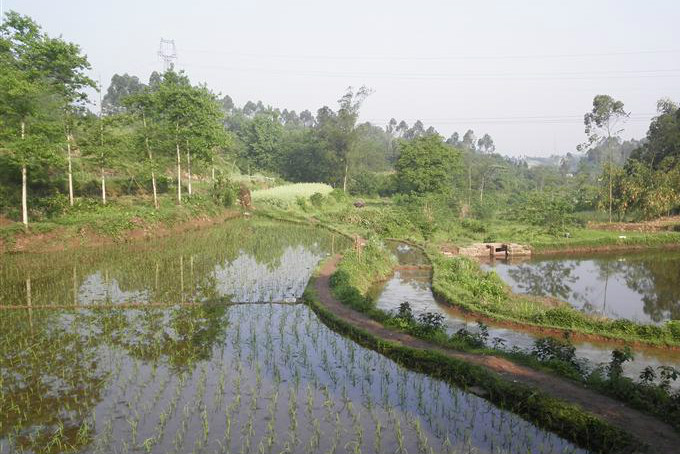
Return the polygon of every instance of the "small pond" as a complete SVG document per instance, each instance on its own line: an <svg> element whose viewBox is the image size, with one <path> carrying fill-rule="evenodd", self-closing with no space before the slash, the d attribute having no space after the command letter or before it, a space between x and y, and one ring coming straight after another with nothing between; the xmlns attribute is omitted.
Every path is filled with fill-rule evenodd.
<svg viewBox="0 0 680 454"><path fill-rule="evenodd" d="M578 255L540 255L525 261L515 261L497 260L486 264L485 267L494 269L516 292L540 296L551 296L567 302L587 313L605 316L611 318L625 318L644 323L656 323L680 319L680 251L659 250L655 251Z"/></svg>

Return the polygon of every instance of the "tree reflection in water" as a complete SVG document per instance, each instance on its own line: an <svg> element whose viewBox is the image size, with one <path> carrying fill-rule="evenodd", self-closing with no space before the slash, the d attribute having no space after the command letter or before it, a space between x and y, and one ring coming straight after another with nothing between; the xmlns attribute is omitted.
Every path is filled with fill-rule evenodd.
<svg viewBox="0 0 680 454"><path fill-rule="evenodd" d="M568 302L586 312L600 314L615 318L647 318L643 321L659 323L671 319L680 319L680 252L656 251L655 252L578 256L557 256L536 258L519 264L498 263L496 268L500 275L508 281L515 291L538 296L555 297Z"/></svg>

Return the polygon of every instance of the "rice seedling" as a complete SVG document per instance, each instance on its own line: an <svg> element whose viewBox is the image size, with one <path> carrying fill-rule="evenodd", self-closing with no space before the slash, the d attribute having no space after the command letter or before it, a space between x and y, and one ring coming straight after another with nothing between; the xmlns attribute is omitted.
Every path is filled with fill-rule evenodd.
<svg viewBox="0 0 680 454"><path fill-rule="evenodd" d="M446 383L406 369L328 329L306 305L271 304L301 293L316 263L330 248L329 240L317 231L298 227L279 230L245 224L226 234L210 234L163 251L145 248L98 257L78 257L77 290L78 304L93 306L84 308L3 312L0 325L0 453L155 453L316 452L450 452L468 448L474 452L584 452L563 440ZM25 297L22 273L31 270L33 302L59 305L73 302L73 264L66 262L63 279L55 269L48 280L41 278L39 263L23 263L17 268L2 266L0 294ZM162 307L96 308L106 298L116 305L133 299L167 302ZM182 306L175 295L180 291L183 272L185 297L206 303L195 306ZM221 298L229 292L241 300L268 303L228 306ZM254 231L259 241L247 239ZM213 244L226 245L218 252Z"/></svg>

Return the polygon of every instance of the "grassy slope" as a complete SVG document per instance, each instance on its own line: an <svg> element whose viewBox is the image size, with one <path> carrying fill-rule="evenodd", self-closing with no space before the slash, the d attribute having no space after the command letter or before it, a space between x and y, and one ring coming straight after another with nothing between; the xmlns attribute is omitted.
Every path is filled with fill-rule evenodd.
<svg viewBox="0 0 680 454"><path fill-rule="evenodd" d="M112 199L105 206L94 200L83 201L68 209L62 214L43 221L30 222L28 232L25 232L22 224L16 223L7 224L0 227L0 237L6 249L10 249L20 239L30 239L32 235L37 235L53 233L60 238L69 238L87 231L97 235L117 239L125 237L127 232L137 229L149 229L160 225L168 227L197 218L213 217L223 213L226 209L215 204L210 198L200 195L184 197L182 206L178 206L171 196L160 197L158 210L154 209L152 202L147 198L129 196Z"/></svg>

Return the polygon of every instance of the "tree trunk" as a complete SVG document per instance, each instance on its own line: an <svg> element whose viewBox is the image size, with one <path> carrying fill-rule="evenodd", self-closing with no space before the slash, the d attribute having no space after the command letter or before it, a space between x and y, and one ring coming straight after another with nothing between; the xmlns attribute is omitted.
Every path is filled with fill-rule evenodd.
<svg viewBox="0 0 680 454"><path fill-rule="evenodd" d="M214 164L211 169L212 180L214 183L215 179L215 169Z"/></svg>
<svg viewBox="0 0 680 454"><path fill-rule="evenodd" d="M102 115L101 108L101 99L100 102L100 135L101 157L101 179L102 201L103 205L106 205L106 188L104 166L104 128Z"/></svg>
<svg viewBox="0 0 680 454"><path fill-rule="evenodd" d="M343 181L343 192L347 193L347 186L348 168L348 161L346 161L345 166L344 176Z"/></svg>
<svg viewBox="0 0 680 454"><path fill-rule="evenodd" d="M24 225L25 229L28 229L28 224L27 201L27 167L25 163L21 167L22 179L22 221ZM25 138L25 123L22 119L21 124L21 139L24 140Z"/></svg>
<svg viewBox="0 0 680 454"><path fill-rule="evenodd" d="M154 166L153 156L150 148L149 141L147 126L146 118L144 113L142 113L143 125L145 133L145 145L150 163L152 167L151 176L152 182L153 198L155 210L159 208L157 196L157 191L155 175Z"/></svg>
<svg viewBox="0 0 680 454"><path fill-rule="evenodd" d="M192 196L192 184L191 165L191 161L190 152L188 148L187 149L186 155L187 159L188 179L188 194Z"/></svg>
<svg viewBox="0 0 680 454"><path fill-rule="evenodd" d="M176 141L176 147L177 169L177 196L178 204L182 205L181 204L182 200L181 201L182 196L181 185L181 160L180 149L178 141Z"/></svg>
<svg viewBox="0 0 680 454"><path fill-rule="evenodd" d="M468 185L468 210L471 205L472 182L471 173L471 165L470 163L468 170L468 180L469 178Z"/></svg>
<svg viewBox="0 0 680 454"><path fill-rule="evenodd" d="M485 181L485 176L483 175L481 179L480 188L480 204L483 203L483 197Z"/></svg>
<svg viewBox="0 0 680 454"><path fill-rule="evenodd" d="M612 179L612 172L611 161L610 159L609 178L609 223L612 223L612 204L613 206L612 200L613 196Z"/></svg>
<svg viewBox="0 0 680 454"><path fill-rule="evenodd" d="M66 136L67 142L67 151L68 173L68 180L69 198L69 202L70 206L74 206L74 193L73 188L72 167L71 136L70 131L67 130Z"/></svg>
<svg viewBox="0 0 680 454"><path fill-rule="evenodd" d="M609 223L612 224L612 205L613 205L612 201L613 197L612 178L612 153L613 153L611 145L611 134L608 133L608 138L607 145L609 149Z"/></svg>
<svg viewBox="0 0 680 454"><path fill-rule="evenodd" d="M101 169L101 184L102 198L102 202L105 206L106 204L106 189L105 172L103 166Z"/></svg>
<svg viewBox="0 0 680 454"><path fill-rule="evenodd" d="M22 221L24 225L25 229L28 229L28 224L27 201L27 168L25 164L21 167L22 179Z"/></svg>

